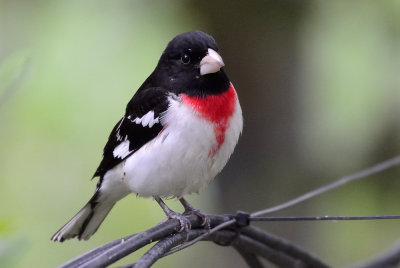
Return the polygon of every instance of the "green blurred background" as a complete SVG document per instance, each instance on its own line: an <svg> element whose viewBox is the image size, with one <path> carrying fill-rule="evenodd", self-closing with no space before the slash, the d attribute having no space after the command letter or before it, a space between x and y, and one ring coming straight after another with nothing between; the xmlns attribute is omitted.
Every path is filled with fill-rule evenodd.
<svg viewBox="0 0 400 268"><path fill-rule="evenodd" d="M163 212L154 201L131 196L118 203L95 235L87 242L70 241L60 244L50 242L51 235L83 206L94 190L96 181L89 181L101 158L102 149L112 128L123 113L127 102L155 66L168 41L179 33L196 29L205 31L216 37L229 75L237 89L245 116L245 128L237 149L223 173L198 195L187 198L196 206L209 213L233 213L237 210L253 211L280 203L344 175L398 154L400 149L400 1L225 1L0 1L0 267L53 267L105 242L148 228L164 218ZM395 221L268 223L260 226L305 248L336 267L368 259L391 245L400 235L400 223ZM282 212L276 215L365 215L399 213L400 168L396 168L357 182ZM234 250L204 242L158 262L154 267L243 267L244 263ZM117 264L134 262L142 251L123 260ZM181 210L176 201L168 201L173 208Z"/></svg>

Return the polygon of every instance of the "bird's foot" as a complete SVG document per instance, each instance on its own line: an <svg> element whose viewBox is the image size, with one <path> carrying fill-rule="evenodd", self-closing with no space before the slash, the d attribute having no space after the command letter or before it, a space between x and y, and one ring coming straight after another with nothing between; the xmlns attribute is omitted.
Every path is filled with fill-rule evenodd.
<svg viewBox="0 0 400 268"><path fill-rule="evenodd" d="M202 222L201 224L205 229L209 231L211 229L210 224L211 221L209 217L205 214L200 211L201 210L196 209L188 203L188 201L182 197L178 199L179 200L183 206L185 210L183 214L184 215L195 215L201 218Z"/></svg>
<svg viewBox="0 0 400 268"><path fill-rule="evenodd" d="M185 208L183 215L187 216L188 215L195 215L199 217L202 221L201 224L205 229L209 231L211 229L210 224L211 220L210 220L209 216L208 216L199 210L192 207L188 208Z"/></svg>
<svg viewBox="0 0 400 268"><path fill-rule="evenodd" d="M169 211L167 215L169 219L176 219L179 221L180 225L179 229L177 229L177 232L186 232L188 235L191 228L191 224L189 219L183 215L173 211Z"/></svg>
<svg viewBox="0 0 400 268"><path fill-rule="evenodd" d="M154 198L159 204L163 210L166 215L167 215L167 219L176 219L178 220L180 224L180 228L176 230L179 232L185 231L187 233L187 237L186 241L188 239L190 228L191 230L191 224L188 218L187 218L181 214L178 213L168 208L168 207L162 200L159 196L153 196Z"/></svg>
<svg viewBox="0 0 400 268"><path fill-rule="evenodd" d="M189 233L191 229L191 224L188 218L183 215L178 213L171 210L171 211L168 212L167 217L168 221L170 219L176 219L179 221L180 227L175 230L179 233L184 232L186 235L184 243L185 242L189 240Z"/></svg>

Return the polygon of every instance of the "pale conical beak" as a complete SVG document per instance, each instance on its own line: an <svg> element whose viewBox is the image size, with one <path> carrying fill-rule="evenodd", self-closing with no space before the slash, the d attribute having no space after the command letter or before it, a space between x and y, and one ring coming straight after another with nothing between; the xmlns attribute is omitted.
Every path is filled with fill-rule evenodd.
<svg viewBox="0 0 400 268"><path fill-rule="evenodd" d="M224 63L220 55L214 50L210 48L208 48L208 52L206 56L201 60L200 65L200 74L203 75L218 72L224 65Z"/></svg>

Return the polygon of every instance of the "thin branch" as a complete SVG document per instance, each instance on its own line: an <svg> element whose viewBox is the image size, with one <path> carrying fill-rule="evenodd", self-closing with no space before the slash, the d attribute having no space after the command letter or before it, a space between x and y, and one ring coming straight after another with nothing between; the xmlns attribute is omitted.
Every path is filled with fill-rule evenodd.
<svg viewBox="0 0 400 268"><path fill-rule="evenodd" d="M400 219L400 215L375 215L373 216L324 216L294 217L249 217L250 222L251 221L260 221L258 222L267 221L343 221L366 220L389 220Z"/></svg>
<svg viewBox="0 0 400 268"><path fill-rule="evenodd" d="M239 249L244 252L249 254L258 255L263 257L270 262L280 267L306 267L306 265L300 261L289 256L284 252L278 250L260 241L255 237L251 235L246 235L240 231L226 230L220 230L207 237L205 240L214 242L220 245L232 246ZM205 230L193 230L197 232L196 236L200 236Z"/></svg>
<svg viewBox="0 0 400 268"><path fill-rule="evenodd" d="M311 191L291 200L276 206L259 211L252 213L250 217L255 217L260 216L281 210L282 210L295 205L317 196L334 189L344 185L350 182L355 181L380 172L400 164L400 156L397 156L377 164L365 169L349 175L343 177L329 184Z"/></svg>
<svg viewBox="0 0 400 268"><path fill-rule="evenodd" d="M248 226L240 229L242 233L250 237L252 237L274 249L279 250L292 257L295 259L300 260L307 264L307 267L320 268L325 268L329 267L328 265L319 260L315 257L309 253L302 249L296 246L290 242L272 235L260 229L253 226Z"/></svg>
<svg viewBox="0 0 400 268"><path fill-rule="evenodd" d="M171 220L158 225L140 233L122 238L108 243L101 246L85 254L78 257L72 261L64 264L58 268L67 268L90 267L98 266L102 265L105 266L115 262L121 258L124 257L137 249L142 247L153 241L154 235L164 231L165 235L172 231L180 224L175 221ZM128 246L128 249L123 249ZM145 239L142 237L145 236Z"/></svg>
<svg viewBox="0 0 400 268"><path fill-rule="evenodd" d="M113 241L107 243L103 245L91 250L84 254L75 258L60 266L58 267L61 268L71 268L80 267L87 262L91 261L94 258L99 256L118 244L123 244L126 240L131 238L135 236L137 234L133 234L123 238L117 239Z"/></svg>
<svg viewBox="0 0 400 268"><path fill-rule="evenodd" d="M171 250L167 253L166 252L166 256L173 254L186 248L202 240L205 240L209 235L213 234L218 231L230 226L236 222L236 220L235 219L231 219L222 223L221 223L213 228L207 233L205 233L190 241L182 245Z"/></svg>
<svg viewBox="0 0 400 268"><path fill-rule="evenodd" d="M145 268L149 267L153 264L159 259L163 257L166 252L180 244L184 243L187 237L186 233L181 232L170 236L162 240L157 243L140 258L133 267L136 268ZM189 240L193 238L206 231L204 230L191 230L188 235L189 235Z"/></svg>
<svg viewBox="0 0 400 268"><path fill-rule="evenodd" d="M113 263L148 244L158 240L167 235L174 232L179 226L179 222L176 220L170 220L149 229L143 232L136 234L133 238L129 238L125 240L121 243L114 246L102 254L95 257L80 267L103 267Z"/></svg>
<svg viewBox="0 0 400 268"><path fill-rule="evenodd" d="M277 251L266 245L254 239L244 235L240 235L239 238L232 244L239 246L243 250L249 253L255 254L261 256L270 262L280 267L290 268L293 267L306 267L306 265L299 260L294 259L280 251ZM228 231L220 231L216 234L222 233Z"/></svg>

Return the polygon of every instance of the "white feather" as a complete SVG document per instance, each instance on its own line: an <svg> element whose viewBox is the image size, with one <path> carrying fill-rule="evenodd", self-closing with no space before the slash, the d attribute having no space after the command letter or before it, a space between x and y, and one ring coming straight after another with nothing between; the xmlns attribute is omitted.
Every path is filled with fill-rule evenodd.
<svg viewBox="0 0 400 268"><path fill-rule="evenodd" d="M139 118L140 117L137 117L131 121L137 124L142 124L143 127L149 126L147 127L151 128L155 123L159 123L159 117L155 118L154 117L154 111L150 111L143 116ZM130 119L130 116L127 118Z"/></svg>
<svg viewBox="0 0 400 268"><path fill-rule="evenodd" d="M128 141L126 136L125 141L124 141L117 146L115 148L113 151L113 156L116 157L120 158L124 158L130 153L129 148L130 143L129 140Z"/></svg>

